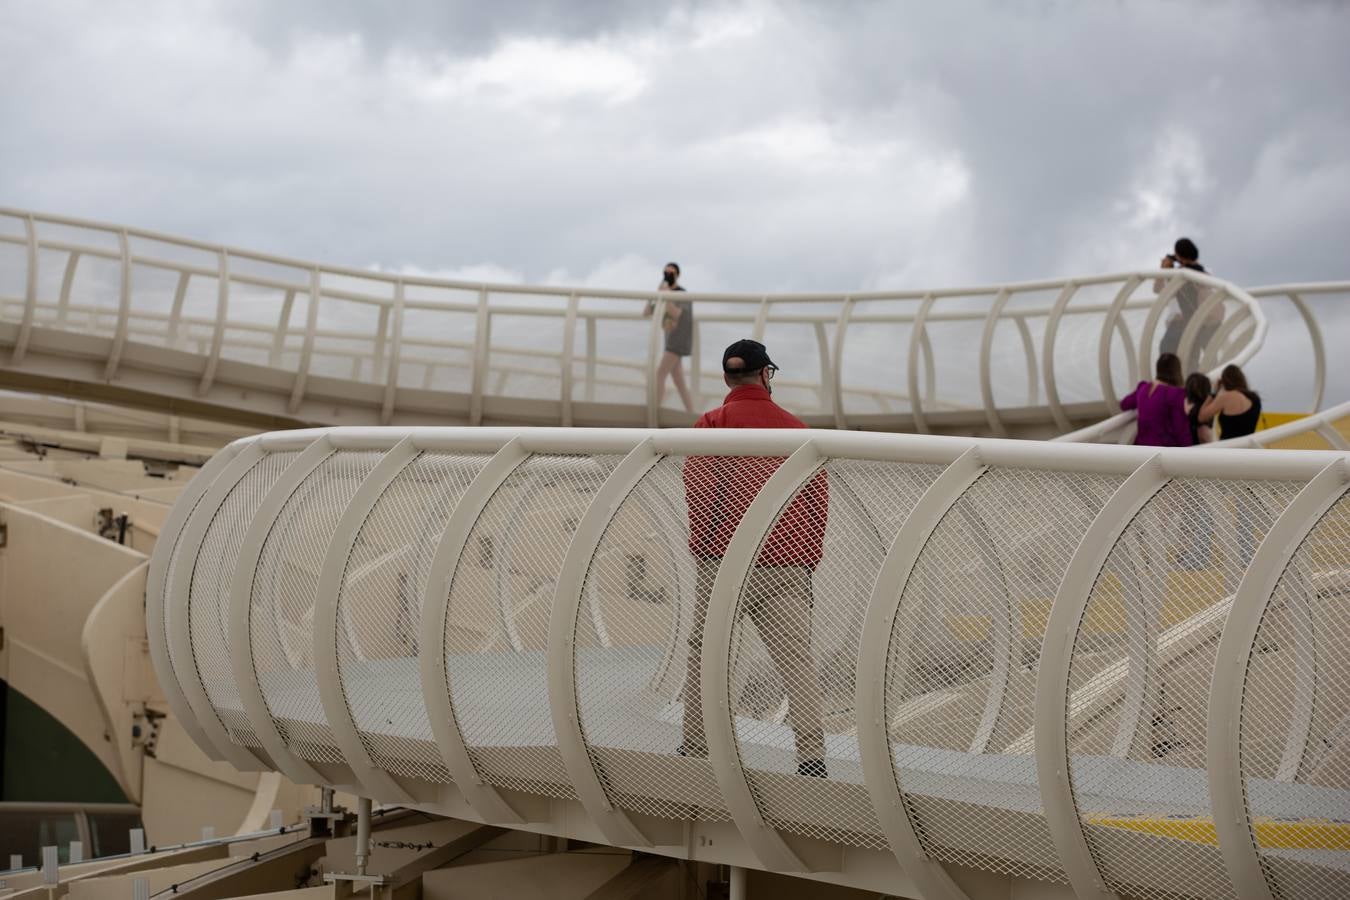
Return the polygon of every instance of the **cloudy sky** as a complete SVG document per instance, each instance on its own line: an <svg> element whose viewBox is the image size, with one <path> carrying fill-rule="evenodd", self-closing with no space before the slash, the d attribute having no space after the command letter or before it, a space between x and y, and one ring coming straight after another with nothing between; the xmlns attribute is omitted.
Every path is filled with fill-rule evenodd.
<svg viewBox="0 0 1350 900"><path fill-rule="evenodd" d="M497 280L651 287L664 260L680 260L688 287L755 291L939 286L1152 266L1179 233L1193 236L1213 271L1245 285L1350 278L1350 3L771 2L681 3L410 0L395 4L327 1L27 2L0 2L0 204L105 219L330 262Z"/></svg>

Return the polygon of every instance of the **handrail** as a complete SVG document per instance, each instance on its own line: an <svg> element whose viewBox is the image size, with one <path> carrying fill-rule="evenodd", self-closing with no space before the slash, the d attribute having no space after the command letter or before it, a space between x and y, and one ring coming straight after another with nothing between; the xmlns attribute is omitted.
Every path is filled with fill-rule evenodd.
<svg viewBox="0 0 1350 900"><path fill-rule="evenodd" d="M0 233L0 242L32 244L35 251L68 254L67 277L58 303L30 291L31 327L99 334L114 324L116 338L105 367L112 383L139 384L137 366L158 373L189 362L123 352L125 342L200 353L191 399L237 404L240 390L252 397L280 392L275 410L309 421L332 415L331 399L357 408L364 422L399 422L433 409L471 423L509 420L593 425L617 420L604 406L642 407L648 425L687 422L677 412L657 408L654 371L660 348L659 319L646 326L649 341L638 341L631 324L643 322L643 305L667 299L658 291L484 283L404 275L307 261L84 219L0 208L0 218L16 218L31 230L22 237ZM976 286L891 291L787 293L690 292L683 296L697 305L695 382L720 376L707 330L740 324L747 333L770 333L784 368L785 403L813 424L882 429L952 427L934 416L940 410L969 411L961 426L1005 431L1014 422L1070 423L1103 414L1114 398L1096 394L1079 358L1063 346L1071 333L1092 334L1105 315L1102 355L1109 370L1116 336L1134 348L1127 317L1157 319L1166 296L1154 297L1142 288L1160 274L1151 270ZM1233 349L1234 360L1247 361L1265 338L1266 322L1255 300L1241 288L1207 275L1181 270L1165 273L1172 288L1188 282L1212 289L1217 303L1242 310L1256 324ZM76 259L121 261L127 300L117 311L85 301L80 290L94 267L75 268ZM219 299L212 314L188 307L192 280L213 282ZM144 279L129 276L138 267L177 273L172 302ZM986 348L979 371L940 351L952 340ZM920 381L916 360L897 360L890 347L907 346L924 357L923 399L909 396ZM549 360L550 371L524 371L510 361L522 355ZM243 362L287 372L288 390L271 377L239 367ZM306 321L296 324L290 306L308 296ZM587 342L576 342L577 322L585 322ZM0 296L0 318L17 314Z"/></svg>
<svg viewBox="0 0 1350 900"><path fill-rule="evenodd" d="M157 542L152 572L198 572L197 583L157 574L148 587L156 674L208 754L400 797L459 816L604 839L657 852L797 872L879 890L877 853L891 855L890 884L912 877L926 896L962 897L948 864L1024 879L1068 880L1081 896L1128 895L1214 893L1256 870L1276 884L1297 876L1302 896L1336 897L1348 851L1321 847L1318 830L1350 808L1350 771L1321 762L1345 740L1330 717L1283 717L1260 692L1289 653L1318 665L1293 667L1297 709L1342 708L1343 627L1344 566L1327 551L1342 544L1350 451L1171 449L816 430L357 427L269 433L235 441L176 504L170 522L187 537ZM811 570L808 666L779 670L802 627L778 587L794 564ZM1171 754L1146 725L1174 718L1202 733L1242 721L1240 742ZM707 757L680 754L684 666L699 672ZM1300 628L1270 638L1226 626L1252 603L1303 609ZM1196 540L1179 500L1203 489L1212 537L1206 569L1177 560ZM1244 820L1280 819L1287 833L1278 846L1229 847ZM1225 671L1251 671L1245 694L1211 694L1212 646L1223 633ZM822 694L825 758L801 760L809 697ZM707 478L745 494L745 515L698 507ZM1273 769L1242 742L1258 740L1300 750L1308 766ZM691 524L727 528L724 558L691 555ZM212 623L229 614L225 651L178 623ZM1225 821L1216 847L1209 782L1224 784ZM1277 559L1298 577L1243 575L1259 559ZM1168 684L1165 696L1134 686L1136 664ZM1080 720L1088 715L1118 736L1110 753ZM807 553L816 539L820 554L791 563L765 555ZM265 560L286 579L254 576Z"/></svg>

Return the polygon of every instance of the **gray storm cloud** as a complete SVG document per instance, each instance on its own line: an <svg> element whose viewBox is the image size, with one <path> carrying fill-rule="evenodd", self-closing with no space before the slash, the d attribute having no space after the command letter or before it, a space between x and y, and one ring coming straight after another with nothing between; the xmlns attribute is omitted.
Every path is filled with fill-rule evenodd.
<svg viewBox="0 0 1350 900"><path fill-rule="evenodd" d="M1349 6L1333 3L716 3L265 3L12 3L0 7L0 203L117 221L337 263L647 288L665 259L679 259L690 287L757 291L939 286L1153 266L1181 232L1194 237L1215 273L1247 285L1350 278L1345 246L1350 227ZM1333 347L1350 332L1350 315L1336 303L1319 310ZM1350 398L1350 370L1337 359L1330 399ZM1261 373L1297 407L1280 364ZM1296 340L1281 337L1271 348L1299 354Z"/></svg>

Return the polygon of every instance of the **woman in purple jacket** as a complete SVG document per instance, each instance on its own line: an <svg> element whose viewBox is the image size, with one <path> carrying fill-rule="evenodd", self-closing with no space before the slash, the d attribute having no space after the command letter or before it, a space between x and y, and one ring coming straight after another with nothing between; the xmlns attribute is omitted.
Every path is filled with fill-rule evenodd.
<svg viewBox="0 0 1350 900"><path fill-rule="evenodd" d="M1158 357L1154 381L1141 381L1133 392L1123 398L1120 403L1122 410L1137 409L1137 432L1134 444L1139 445L1184 447L1193 444L1188 418L1185 411L1185 392L1182 386L1182 370L1179 357L1172 353L1163 353Z"/></svg>

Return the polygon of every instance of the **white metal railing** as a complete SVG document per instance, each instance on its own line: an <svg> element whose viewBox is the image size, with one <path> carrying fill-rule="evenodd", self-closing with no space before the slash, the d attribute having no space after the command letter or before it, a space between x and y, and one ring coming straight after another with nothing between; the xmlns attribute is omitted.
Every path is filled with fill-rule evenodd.
<svg viewBox="0 0 1350 900"><path fill-rule="evenodd" d="M11 321L12 364L20 364L36 348L57 353L45 332L98 335L105 343L69 352L103 354L102 381L116 384L133 372L180 371L194 382L192 397L279 395L282 411L297 418L332 403L368 410L368 421L385 423L430 415L477 424L494 421L577 424L682 422L678 414L658 409L655 367L662 349L661 312L670 295L656 292L467 283L323 265L120 226L1 208L0 221L12 224L0 244L22 254L22 289L0 298L0 321ZM1005 435L1011 423L1052 422L1057 431L1118 409L1116 397L1149 368L1162 312L1184 284L1198 284L1205 308L1223 307L1226 320L1201 357L1209 364L1251 359L1268 329L1260 304L1235 285L1185 270L1124 273L968 288L882 292L757 295L699 292L680 295L696 304L693 390L701 406L720 394L720 347L746 335L766 340L785 368L776 386L785 403L813 423L848 428L910 428L921 433L950 424ZM1197 326L1181 338L1187 348L1200 337ZM178 352L177 356L147 356L144 348ZM1317 342L1318 385L1325 362Z"/></svg>
<svg viewBox="0 0 1350 900"><path fill-rule="evenodd" d="M1264 306L1287 302L1294 307L1307 332L1307 343L1312 359L1312 392L1308 409L1315 413L1320 410L1324 399L1327 376L1327 358L1324 338L1316 317L1308 302L1307 297L1325 297L1333 295L1350 295L1350 282L1326 282L1318 283L1275 285L1249 289L1249 295ZM1054 440L1068 442L1116 443L1131 443L1135 435L1135 412L1117 412L1113 415L1096 423L1059 435ZM1212 377L1216 377L1227 362L1220 362L1221 356L1213 356L1202 360L1202 365ZM1151 371L1150 366L1139 371Z"/></svg>
<svg viewBox="0 0 1350 900"><path fill-rule="evenodd" d="M1342 897L1350 885L1350 641L1350 454L1094 446L830 431L371 428L281 432L238 441L212 459L176 503L156 550L147 587L148 632L157 674L178 719L212 757L466 817L782 871L930 897L963 897L946 864L1071 885L1079 896Z"/></svg>

